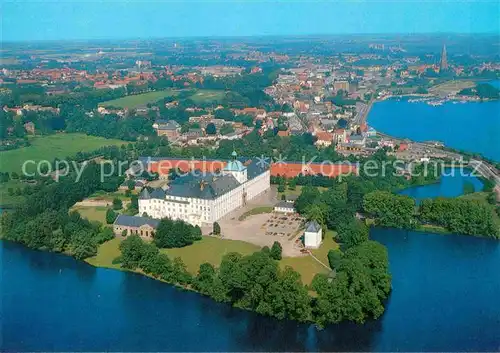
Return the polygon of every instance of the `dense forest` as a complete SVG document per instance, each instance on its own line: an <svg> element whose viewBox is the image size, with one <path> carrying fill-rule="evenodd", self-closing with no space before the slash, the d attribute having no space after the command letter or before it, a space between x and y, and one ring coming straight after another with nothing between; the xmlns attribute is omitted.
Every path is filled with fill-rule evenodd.
<svg viewBox="0 0 500 353"><path fill-rule="evenodd" d="M91 162L83 170L80 180L76 183L76 172L61 178L59 182L53 182L47 181L41 184L30 194L25 197L24 202L12 211L2 213L1 220L2 237L8 240L19 242L31 248L67 253L81 259L96 255L99 244L113 238L112 230L104 227L99 223L93 223L81 218L77 212L69 212L70 208L77 202L99 190L110 191L115 191L123 181L123 177L113 176L105 178L105 182L101 182L101 165ZM105 173L110 171L104 168Z"/></svg>

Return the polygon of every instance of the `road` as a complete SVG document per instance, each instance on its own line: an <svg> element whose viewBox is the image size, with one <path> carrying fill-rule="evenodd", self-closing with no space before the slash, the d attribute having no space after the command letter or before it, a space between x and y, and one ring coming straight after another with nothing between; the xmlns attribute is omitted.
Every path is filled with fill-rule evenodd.
<svg viewBox="0 0 500 353"><path fill-rule="evenodd" d="M500 178L499 171L494 167L488 163L484 161L480 160L470 160L469 164L478 172L484 177L490 180L494 181L497 187L500 187Z"/></svg>

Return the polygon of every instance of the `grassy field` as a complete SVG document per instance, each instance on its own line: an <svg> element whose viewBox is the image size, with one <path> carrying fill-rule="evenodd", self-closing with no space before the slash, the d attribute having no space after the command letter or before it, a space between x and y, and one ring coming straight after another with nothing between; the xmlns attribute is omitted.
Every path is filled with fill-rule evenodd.
<svg viewBox="0 0 500 353"><path fill-rule="evenodd" d="M56 157L60 159L76 155L77 152L89 152L104 146L115 145L122 145L124 141L113 139L106 139L101 137L89 136L82 134L70 134L62 133L53 135L33 137L30 141L31 146L8 151L0 152L0 171L5 172L21 172L24 161L31 160L37 162L43 160L53 161ZM27 170L31 171L35 170L33 164L27 165Z"/></svg>
<svg viewBox="0 0 500 353"><path fill-rule="evenodd" d="M89 199L102 199L110 201L113 201L113 199L117 198L123 201L129 201L131 197L127 197L124 190L118 190L114 192L106 192L101 190L94 193L89 196ZM131 194L138 194L138 191L133 190L132 189Z"/></svg>
<svg viewBox="0 0 500 353"><path fill-rule="evenodd" d="M302 282L305 284L310 284L312 280L317 273L322 273L326 274L330 272L323 266L310 256L306 256L302 257L285 257L280 262L280 266L283 270L287 266L291 267L301 275ZM328 231L319 249L312 250L313 255L319 259L323 263L328 266L329 264L327 255L330 249L338 249L338 244L333 239L334 232Z"/></svg>
<svg viewBox="0 0 500 353"><path fill-rule="evenodd" d="M428 92L435 93L442 93L446 94L462 90L462 89L475 87L475 85L476 85L474 81L466 80L451 80L453 81L448 81L437 85L430 88Z"/></svg>
<svg viewBox="0 0 500 353"><path fill-rule="evenodd" d="M5 183L0 183L0 205L7 206L13 206L23 201L24 196L9 195L8 191L9 187L15 190L19 188L23 189L28 184L20 182L19 180L10 180Z"/></svg>
<svg viewBox="0 0 500 353"><path fill-rule="evenodd" d="M168 254L170 258L181 257L187 267L188 271L193 274L197 274L200 264L207 262L218 267L224 255L231 252L237 252L243 255L247 255L259 250L260 250L260 247L243 241L215 238L217 237L204 236L202 239L189 246L181 248L163 249L160 251Z"/></svg>
<svg viewBox="0 0 500 353"><path fill-rule="evenodd" d="M181 257L189 272L196 276L201 264L207 262L217 267L219 266L222 258L225 254L232 252L237 252L243 255L247 255L260 250L260 247L246 242L234 240L222 239L214 237L204 236L201 240L189 246L181 248L165 249L161 249L160 251L167 254L172 260L176 257ZM329 271L310 256L302 257L285 257L278 263L283 270L287 266L291 266L296 271L300 273L304 284L310 284L316 273L323 273L327 274ZM119 265L112 264L113 259L120 255L119 247L120 239L116 238L100 245L97 256L87 259L87 262L95 266L114 268L119 268ZM315 256L328 267L328 260L327 256L329 249L338 249L338 243L337 245L331 236L335 233L328 231L320 248L312 251Z"/></svg>
<svg viewBox="0 0 500 353"><path fill-rule="evenodd" d="M178 90L169 89L169 90L156 91L133 95L99 103L100 106L110 106L124 108L134 108L156 102L168 96L175 96L182 90ZM225 91L221 90L197 89L192 95L188 97L198 104L208 103L221 100L225 95Z"/></svg>
<svg viewBox="0 0 500 353"><path fill-rule="evenodd" d="M241 221L252 215L262 214L265 213L269 213L273 211L273 207L271 206L260 206L262 207L257 207L250 210L244 213L240 216L239 216L238 220Z"/></svg>
<svg viewBox="0 0 500 353"><path fill-rule="evenodd" d="M193 100L196 103L201 104L205 103L209 103L213 101L219 101L224 98L225 94L225 91L221 90L211 90L205 89L207 90L199 90L191 96L189 98Z"/></svg>
<svg viewBox="0 0 500 353"><path fill-rule="evenodd" d="M469 194L458 196L461 198L472 200L475 200L484 202L488 203L487 199L489 195L489 192L475 192Z"/></svg>
<svg viewBox="0 0 500 353"><path fill-rule="evenodd" d="M168 96L174 96L178 94L178 92L174 90L163 90L161 91L156 91L144 93L142 94L132 95L108 101L102 102L98 105L103 106L110 106L122 108L135 108L139 106L145 105L149 103L154 103Z"/></svg>
<svg viewBox="0 0 500 353"><path fill-rule="evenodd" d="M73 211L78 211L83 218L87 218L90 221L97 221L105 225L106 223L106 215L107 207L103 206L87 207L81 206L77 206L70 209Z"/></svg>
<svg viewBox="0 0 500 353"><path fill-rule="evenodd" d="M115 238L103 244L99 247L97 255L93 257L86 259L86 262L94 266L104 267L111 268L119 269L121 265L112 263L113 259L121 255L119 248L120 240L119 238Z"/></svg>

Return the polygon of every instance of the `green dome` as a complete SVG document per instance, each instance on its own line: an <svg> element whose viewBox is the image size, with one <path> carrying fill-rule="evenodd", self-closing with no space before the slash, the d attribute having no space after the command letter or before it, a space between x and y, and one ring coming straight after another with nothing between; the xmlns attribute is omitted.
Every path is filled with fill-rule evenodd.
<svg viewBox="0 0 500 353"><path fill-rule="evenodd" d="M246 169L246 168L241 162L237 160L232 160L234 161L229 161L227 165L225 166L224 171L227 171L240 172Z"/></svg>

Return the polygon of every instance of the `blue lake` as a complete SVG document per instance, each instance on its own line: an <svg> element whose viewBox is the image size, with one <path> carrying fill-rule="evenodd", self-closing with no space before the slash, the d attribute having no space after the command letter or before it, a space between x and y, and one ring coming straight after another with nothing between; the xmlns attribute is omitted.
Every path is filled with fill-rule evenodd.
<svg viewBox="0 0 500 353"><path fill-rule="evenodd" d="M445 168L441 177L439 183L431 184L423 186L418 186L405 189L399 192L399 194L406 195L416 199L417 203L426 198L447 197L456 197L463 194L464 186L467 182L474 186L474 191L481 191L483 187L483 183L477 178L471 175L469 171L457 168L453 169L449 168ZM463 176L459 174L463 172Z"/></svg>
<svg viewBox="0 0 500 353"><path fill-rule="evenodd" d="M500 145L499 141L500 131L500 101L476 103L455 104L449 101L440 106L431 106L424 102L409 103L407 99L390 99L382 102L375 103L368 116L368 124L379 131L396 137L407 138L417 141L436 140L444 142L446 146L462 150L480 153L489 158L500 161Z"/></svg>
<svg viewBox="0 0 500 353"><path fill-rule="evenodd" d="M371 229L371 238L381 242L388 248L393 288L382 319L362 325L347 324L333 325L319 331L313 326L271 319L220 304L195 293L182 291L140 275L93 267L63 255L30 250L14 243L0 242L0 260L2 264L0 282L2 290L0 312L2 322L1 351L16 351L498 351L500 347L500 241L455 235L441 235L390 229ZM459 183L443 177L440 190L433 185L426 186L429 197L461 190Z"/></svg>

